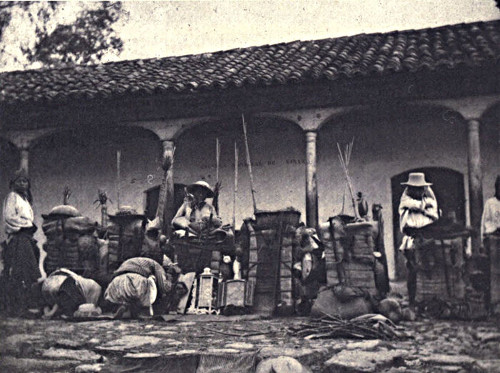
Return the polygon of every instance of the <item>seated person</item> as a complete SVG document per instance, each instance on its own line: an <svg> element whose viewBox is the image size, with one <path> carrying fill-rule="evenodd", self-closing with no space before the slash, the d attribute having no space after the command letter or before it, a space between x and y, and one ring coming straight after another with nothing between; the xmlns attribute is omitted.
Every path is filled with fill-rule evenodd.
<svg viewBox="0 0 500 373"><path fill-rule="evenodd" d="M203 181L197 181L196 183L189 185L186 189L188 195L185 201L176 214L172 221L172 225L174 229L187 231L192 234L199 235L203 233L209 233L215 229L219 228L222 224L222 220L217 215L215 208L209 203L205 201L208 198L214 198L214 193L207 182Z"/></svg>
<svg viewBox="0 0 500 373"><path fill-rule="evenodd" d="M70 316L78 309L80 305L89 303L97 306L101 293L101 287L96 281L81 276L65 268L61 268L50 274L47 279L43 282L41 290L44 303L47 305L44 309L44 318L50 318L57 314L62 314Z"/></svg>
<svg viewBox="0 0 500 373"><path fill-rule="evenodd" d="M122 317L127 311L131 317L136 317L144 309L149 309L149 315L153 315L153 310L152 306L158 298L165 297L174 290L174 284L181 270L165 257L162 265L152 259L143 257L137 257L126 260L115 272L113 278L106 291L104 296L106 301L120 306L114 317L117 318Z"/></svg>

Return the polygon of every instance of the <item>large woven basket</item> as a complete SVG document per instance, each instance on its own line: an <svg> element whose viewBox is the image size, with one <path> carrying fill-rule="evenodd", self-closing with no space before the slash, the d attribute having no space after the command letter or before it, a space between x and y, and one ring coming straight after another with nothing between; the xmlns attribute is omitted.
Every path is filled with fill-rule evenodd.
<svg viewBox="0 0 500 373"><path fill-rule="evenodd" d="M268 229L280 227L279 226L282 222L284 226L289 225L295 226L295 227L299 225L301 213L299 211L292 209L282 209L284 210L266 211L259 211L255 212L256 221L255 228L260 230L263 229Z"/></svg>

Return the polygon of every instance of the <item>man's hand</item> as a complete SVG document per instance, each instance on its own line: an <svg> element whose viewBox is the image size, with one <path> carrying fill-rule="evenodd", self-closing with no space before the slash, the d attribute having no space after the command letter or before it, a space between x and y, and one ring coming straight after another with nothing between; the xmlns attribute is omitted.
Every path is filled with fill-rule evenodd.
<svg viewBox="0 0 500 373"><path fill-rule="evenodd" d="M168 153L170 152L165 152L163 156L163 160L162 167L164 171L165 171L169 170L172 166L174 161L173 158L173 154Z"/></svg>
<svg viewBox="0 0 500 373"><path fill-rule="evenodd" d="M221 183L220 181L219 181L215 183L214 190L214 195L216 195L217 196L222 188Z"/></svg>

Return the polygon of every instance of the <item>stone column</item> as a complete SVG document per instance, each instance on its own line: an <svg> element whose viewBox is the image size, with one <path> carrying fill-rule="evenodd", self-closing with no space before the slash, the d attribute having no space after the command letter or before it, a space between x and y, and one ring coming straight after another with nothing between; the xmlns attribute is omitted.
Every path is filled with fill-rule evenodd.
<svg viewBox="0 0 500 373"><path fill-rule="evenodd" d="M481 245L480 236L480 228L483 205L482 184L482 175L481 164L479 131L480 123L479 119L469 119L467 122L467 137L468 149L467 147L468 161L469 199L471 226L472 225L476 232L472 239L472 249L476 254Z"/></svg>
<svg viewBox="0 0 500 373"><path fill-rule="evenodd" d="M171 232L171 221L176 212L174 209L174 186L173 167L174 163L173 162L164 176L166 180L162 180L162 183L165 182L166 190L166 198L164 214L164 232L167 232L168 236ZM174 152L175 146L174 141L170 140L162 140L163 156L162 162L169 156L174 161Z"/></svg>
<svg viewBox="0 0 500 373"><path fill-rule="evenodd" d="M318 224L318 201L317 178L317 164L316 149L317 131L307 131L306 134L306 223L308 227L316 228Z"/></svg>
<svg viewBox="0 0 500 373"><path fill-rule="evenodd" d="M24 169L28 174L29 172L29 146L24 144L23 145L25 146L19 147L20 155L20 165L19 169Z"/></svg>

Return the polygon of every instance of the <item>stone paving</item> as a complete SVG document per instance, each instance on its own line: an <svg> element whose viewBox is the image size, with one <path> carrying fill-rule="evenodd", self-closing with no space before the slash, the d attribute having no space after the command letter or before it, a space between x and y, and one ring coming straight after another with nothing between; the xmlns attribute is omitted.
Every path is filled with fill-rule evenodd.
<svg viewBox="0 0 500 373"><path fill-rule="evenodd" d="M311 340L290 336L287 327L304 322L304 318L263 319L255 316L188 316L173 316L168 320L95 321L77 322L54 320L1 319L0 372L179 372L186 373L211 371L207 367L213 359L225 358L225 371L243 372L255 370L249 368L269 359L284 356L293 357L315 372L500 372L500 323L498 319L481 322L442 321L420 320L402 325L411 338L399 341L330 339L326 340Z"/></svg>

